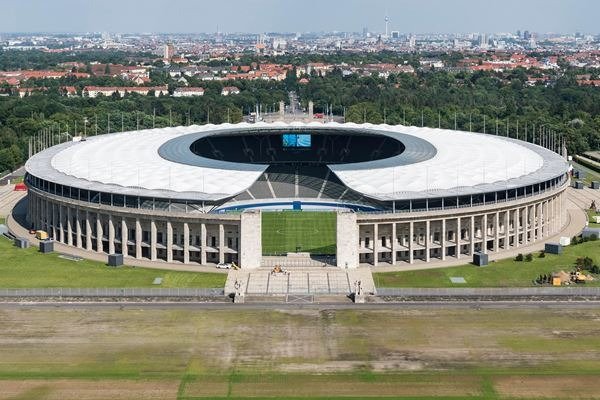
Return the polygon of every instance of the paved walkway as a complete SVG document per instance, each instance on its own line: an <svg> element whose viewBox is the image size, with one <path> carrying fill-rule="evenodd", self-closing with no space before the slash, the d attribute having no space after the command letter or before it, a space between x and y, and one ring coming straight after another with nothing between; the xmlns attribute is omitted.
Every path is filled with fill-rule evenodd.
<svg viewBox="0 0 600 400"><path fill-rule="evenodd" d="M15 205L21 199L26 196L26 192L20 191L14 191L15 185L2 185L0 188L0 217L4 217L8 216Z"/></svg>
<svg viewBox="0 0 600 400"><path fill-rule="evenodd" d="M251 295L312 295L335 294L349 294L355 291L356 282L360 281L362 289L367 293L375 293L375 287L370 268L361 268L350 270L343 270L336 267L290 267L283 272L273 273L271 268L262 267L255 270L230 270L225 286L225 294L236 292L234 283L239 282L244 293Z"/></svg>

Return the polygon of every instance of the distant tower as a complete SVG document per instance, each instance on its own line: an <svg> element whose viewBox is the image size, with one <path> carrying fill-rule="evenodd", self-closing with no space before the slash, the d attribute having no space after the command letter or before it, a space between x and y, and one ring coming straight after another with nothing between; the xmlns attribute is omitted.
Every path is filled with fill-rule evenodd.
<svg viewBox="0 0 600 400"><path fill-rule="evenodd" d="M488 39L486 34L484 33L483 33L479 35L479 47L482 49L487 49L488 47Z"/></svg>
<svg viewBox="0 0 600 400"><path fill-rule="evenodd" d="M175 53L175 50L173 44L169 43L166 43L164 47L164 59L167 60L171 60L173 57Z"/></svg>
<svg viewBox="0 0 600 400"><path fill-rule="evenodd" d="M389 38L389 20L389 16L388 18L387 13L386 11L385 22L385 38Z"/></svg>
<svg viewBox="0 0 600 400"><path fill-rule="evenodd" d="M410 48L415 48L416 44L416 36L413 34L412 33L409 37L409 39L408 43Z"/></svg>

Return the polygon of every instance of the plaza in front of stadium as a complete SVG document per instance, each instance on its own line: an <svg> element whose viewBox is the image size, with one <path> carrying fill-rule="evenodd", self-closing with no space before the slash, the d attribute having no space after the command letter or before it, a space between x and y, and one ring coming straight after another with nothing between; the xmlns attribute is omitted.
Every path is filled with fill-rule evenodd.
<svg viewBox="0 0 600 400"><path fill-rule="evenodd" d="M327 266L312 286L312 293L352 290L352 279L368 279L363 270L383 271L422 268L451 263L469 263L477 253L496 259L511 256L514 252L558 238L570 221L565 193L569 185L569 166L561 143L549 142L543 146L507 137L441 129L367 124L279 122L272 123L207 125L154 129L94 136L52 146L32 156L26 164L27 201L20 224L27 229L44 230L59 244L92 258L122 253L126 264L205 271L209 267L228 262L240 267L234 277L244 279L249 292L272 293L295 290L294 278L278 284L269 272L275 267L303 273ZM297 287L298 293L307 290L304 284Z"/></svg>

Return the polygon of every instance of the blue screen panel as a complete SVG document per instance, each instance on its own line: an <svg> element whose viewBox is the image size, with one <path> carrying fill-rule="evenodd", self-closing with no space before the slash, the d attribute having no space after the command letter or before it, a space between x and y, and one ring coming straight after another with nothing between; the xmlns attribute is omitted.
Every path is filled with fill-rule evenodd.
<svg viewBox="0 0 600 400"><path fill-rule="evenodd" d="M284 148L309 148L311 145L311 134L294 134L288 133L282 135L282 144Z"/></svg>
<svg viewBox="0 0 600 400"><path fill-rule="evenodd" d="M282 137L283 147L296 147L297 139L297 135L295 134L283 134Z"/></svg>
<svg viewBox="0 0 600 400"><path fill-rule="evenodd" d="M309 134L298 134L297 137L297 147L310 147L311 145L311 135Z"/></svg>

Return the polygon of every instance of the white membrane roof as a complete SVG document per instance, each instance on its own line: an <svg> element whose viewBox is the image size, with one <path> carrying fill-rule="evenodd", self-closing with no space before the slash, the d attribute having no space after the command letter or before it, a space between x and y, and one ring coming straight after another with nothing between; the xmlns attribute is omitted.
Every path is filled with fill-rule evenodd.
<svg viewBox="0 0 600 400"><path fill-rule="evenodd" d="M187 146L170 146L173 142L190 143L204 136L234 131L295 128L310 131L311 127L321 132L326 128L369 131L396 138L408 146L404 153L388 159L362 163L329 165L330 169L351 189L378 200L408 199L468 194L514 188L548 180L559 176L567 171L568 165L560 156L539 146L503 137L449 130L387 125L323 123L277 123L246 123L165 128L101 135L79 142L68 142L38 153L27 162L26 169L32 175L54 182L85 189L133 195L189 200L218 200L231 197L249 188L260 176L269 165L264 165L224 162L193 155ZM164 148L171 152L166 157Z"/></svg>

